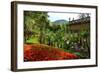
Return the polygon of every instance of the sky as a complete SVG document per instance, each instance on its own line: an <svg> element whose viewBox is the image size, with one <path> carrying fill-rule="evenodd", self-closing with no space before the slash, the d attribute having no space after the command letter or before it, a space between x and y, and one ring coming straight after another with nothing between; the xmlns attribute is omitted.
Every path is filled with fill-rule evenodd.
<svg viewBox="0 0 100 73"><path fill-rule="evenodd" d="M79 15L78 13L56 13L50 12L48 13L49 17L48 19L49 19L53 22L54 21L63 19L69 21L69 17L71 21L72 20L74 19L72 18L77 19L78 19Z"/></svg>

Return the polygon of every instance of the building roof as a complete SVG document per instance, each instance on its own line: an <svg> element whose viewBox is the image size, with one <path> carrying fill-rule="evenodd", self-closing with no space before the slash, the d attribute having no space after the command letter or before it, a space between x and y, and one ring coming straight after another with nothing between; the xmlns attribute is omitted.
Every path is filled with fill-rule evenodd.
<svg viewBox="0 0 100 73"><path fill-rule="evenodd" d="M90 23L90 16L87 17L75 20L69 21L69 24L75 24L86 23Z"/></svg>

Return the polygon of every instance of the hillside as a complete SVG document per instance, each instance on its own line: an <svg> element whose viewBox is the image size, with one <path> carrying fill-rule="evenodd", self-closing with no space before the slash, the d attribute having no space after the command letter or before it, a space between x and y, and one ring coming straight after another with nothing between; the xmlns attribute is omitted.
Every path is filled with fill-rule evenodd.
<svg viewBox="0 0 100 73"><path fill-rule="evenodd" d="M68 21L63 19L59 20L57 20L51 23L59 25L62 24L68 24Z"/></svg>

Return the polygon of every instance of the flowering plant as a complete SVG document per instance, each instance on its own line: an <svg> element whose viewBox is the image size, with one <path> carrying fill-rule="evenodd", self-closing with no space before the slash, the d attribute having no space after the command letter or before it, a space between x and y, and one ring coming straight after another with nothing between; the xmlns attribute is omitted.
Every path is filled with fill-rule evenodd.
<svg viewBox="0 0 100 73"><path fill-rule="evenodd" d="M56 48L45 45L41 44L43 45L36 44L32 44L34 45L24 45L24 61L42 61L55 60L65 60L72 59L76 59L79 57L74 54L67 52L64 51L58 48Z"/></svg>

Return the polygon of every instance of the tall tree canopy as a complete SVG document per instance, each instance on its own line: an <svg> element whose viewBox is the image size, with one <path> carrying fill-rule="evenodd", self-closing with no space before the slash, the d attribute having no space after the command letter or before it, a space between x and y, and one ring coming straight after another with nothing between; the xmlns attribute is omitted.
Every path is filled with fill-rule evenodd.
<svg viewBox="0 0 100 73"><path fill-rule="evenodd" d="M39 38L40 36L40 43L43 43L44 37L45 36L43 36L46 29L46 27L50 26L49 25L49 22L47 12L43 12L35 11L36 12L30 11L24 11L24 31L25 41L28 39L30 39L28 38L32 36L30 35L39 34L40 34ZM39 31L40 31L40 32L39 33Z"/></svg>

